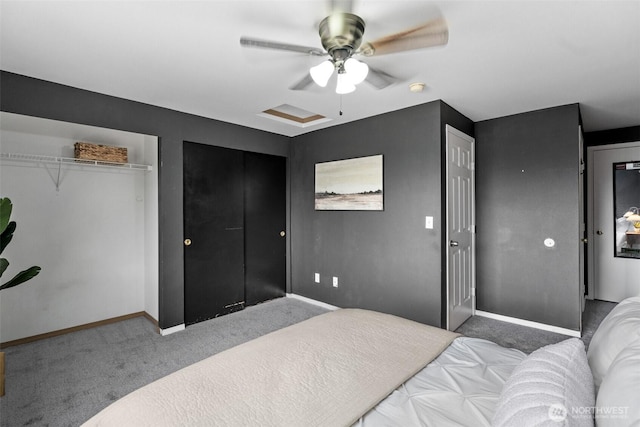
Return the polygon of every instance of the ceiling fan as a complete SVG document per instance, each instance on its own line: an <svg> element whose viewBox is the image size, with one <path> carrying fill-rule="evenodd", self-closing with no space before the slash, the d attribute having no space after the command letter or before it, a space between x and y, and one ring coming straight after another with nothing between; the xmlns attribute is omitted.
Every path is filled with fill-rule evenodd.
<svg viewBox="0 0 640 427"><path fill-rule="evenodd" d="M289 88L293 90L302 90L315 83L322 87L326 86L333 73L337 71L337 80L336 93L343 94L353 92L358 84L365 80L380 90L393 83L394 78L383 71L375 69L358 60L354 56L371 57L424 48L446 45L448 41L448 29L446 21L441 17L427 21L421 25L368 42L362 42L366 24L361 17L349 12L336 11L323 19L319 25L319 32L322 48L303 46L241 36L240 46L290 51L316 56L330 56L327 60L311 68L304 78Z"/></svg>

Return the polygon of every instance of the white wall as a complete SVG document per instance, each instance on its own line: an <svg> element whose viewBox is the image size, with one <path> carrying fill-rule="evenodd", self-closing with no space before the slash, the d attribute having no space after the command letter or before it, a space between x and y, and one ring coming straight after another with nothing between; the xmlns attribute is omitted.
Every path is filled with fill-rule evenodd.
<svg viewBox="0 0 640 427"><path fill-rule="evenodd" d="M0 150L4 152L73 157L73 143L81 141L128 147L130 163L152 164L155 169L151 172L62 165L58 191L56 187L58 168L55 164L47 164L2 160L0 175L0 196L11 198L14 206L12 217L18 224L12 241L2 255L11 262L1 281L6 281L19 271L34 265L42 266L42 272L34 279L14 288L3 290L0 295L0 343L145 310L157 319L158 312L157 185L157 138L130 133L31 118L3 113L0 134Z"/></svg>

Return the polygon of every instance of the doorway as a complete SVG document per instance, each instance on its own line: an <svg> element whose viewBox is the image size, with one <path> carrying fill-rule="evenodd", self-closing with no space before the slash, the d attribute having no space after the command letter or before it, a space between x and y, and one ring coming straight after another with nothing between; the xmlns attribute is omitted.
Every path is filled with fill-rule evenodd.
<svg viewBox="0 0 640 427"><path fill-rule="evenodd" d="M286 244L285 235L286 207L286 158L194 143L185 142L183 147L184 177L183 186L184 226L185 324L188 325L242 309L247 306L285 295L286 277Z"/></svg>
<svg viewBox="0 0 640 427"><path fill-rule="evenodd" d="M475 139L447 125L446 130L446 172L447 224L446 228L447 266L446 278L447 284L447 330L455 330L470 317L474 314L475 308L475 175L474 167L475 157Z"/></svg>
<svg viewBox="0 0 640 427"><path fill-rule="evenodd" d="M631 143L588 147L588 241L589 278L588 283L589 298L615 302L618 302L628 297L640 294L640 259L629 256L621 256L623 243L632 224L627 222L623 210L630 211L640 206L640 187L633 187L622 196L615 197L616 165L640 161L640 141ZM625 203L625 207L616 206L616 200ZM640 169L630 169L630 173L640 173Z"/></svg>

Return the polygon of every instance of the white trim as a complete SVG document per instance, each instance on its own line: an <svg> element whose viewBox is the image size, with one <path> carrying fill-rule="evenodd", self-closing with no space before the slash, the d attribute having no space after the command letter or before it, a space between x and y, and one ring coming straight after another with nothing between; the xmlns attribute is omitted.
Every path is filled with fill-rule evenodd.
<svg viewBox="0 0 640 427"><path fill-rule="evenodd" d="M514 324L547 331L580 338L582 333L580 331L563 328L545 324L526 320L502 315L476 310L475 314L479 316Z"/></svg>
<svg viewBox="0 0 640 427"><path fill-rule="evenodd" d="M331 310L335 310L339 309L339 307L332 305L303 296L291 293L286 293L286 297L300 300L304 302L324 308Z"/></svg>
<svg viewBox="0 0 640 427"><path fill-rule="evenodd" d="M165 329L160 329L160 335L164 336L175 333L181 331L185 329L185 324L181 324Z"/></svg>

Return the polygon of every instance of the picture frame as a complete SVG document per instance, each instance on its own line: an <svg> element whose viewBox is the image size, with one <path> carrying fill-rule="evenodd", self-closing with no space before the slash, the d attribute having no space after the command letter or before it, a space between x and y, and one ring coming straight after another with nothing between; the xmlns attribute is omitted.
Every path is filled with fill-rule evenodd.
<svg viewBox="0 0 640 427"><path fill-rule="evenodd" d="M315 163L315 201L314 205L316 211L384 211L384 166L383 155L376 155L324 162Z"/></svg>

